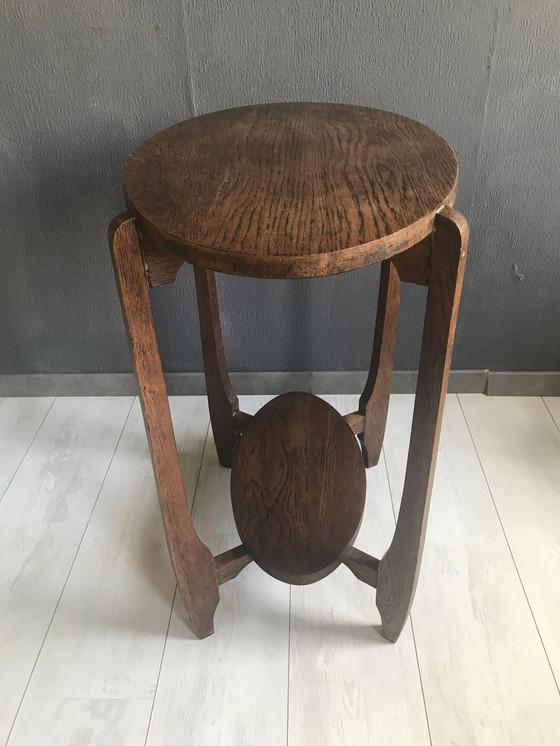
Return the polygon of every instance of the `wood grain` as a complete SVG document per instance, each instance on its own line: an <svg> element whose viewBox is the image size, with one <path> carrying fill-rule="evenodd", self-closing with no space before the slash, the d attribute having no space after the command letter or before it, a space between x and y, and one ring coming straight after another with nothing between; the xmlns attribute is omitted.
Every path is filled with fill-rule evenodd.
<svg viewBox="0 0 560 746"><path fill-rule="evenodd" d="M2 456L2 467L0 471L0 500L4 493L39 429L54 401L54 397L35 397L33 398L0 398L0 452Z"/></svg>
<svg viewBox="0 0 560 746"><path fill-rule="evenodd" d="M430 582L424 583L413 608L412 617L427 709L434 746L446 746L453 743L488 744L503 746L556 746L560 729L560 701L553 677L510 553L505 543L478 546L475 542L437 544L429 542L426 547L425 568Z"/></svg>
<svg viewBox="0 0 560 746"><path fill-rule="evenodd" d="M503 534L498 516L493 506L490 493L472 445L472 441L456 395L447 394L443 416L442 432L426 537L428 541L442 543L472 542L481 545L501 541ZM384 461L387 469L395 513L399 512L406 473L407 451L409 444L414 408L414 395L391 395L387 429L384 445Z"/></svg>
<svg viewBox="0 0 560 746"><path fill-rule="evenodd" d="M103 485L28 688L28 694L35 697L84 698L151 698L155 689L176 585L167 550L165 533L162 525L140 404L136 399L112 460ZM202 397L172 397L171 408L180 452L187 454L180 459L190 477L187 483L194 493L208 427L208 410Z"/></svg>
<svg viewBox="0 0 560 746"><path fill-rule="evenodd" d="M447 206L437 215L434 235L432 240L431 267L412 428L404 487L395 533L389 549L380 562L376 602L382 618L383 633L390 641L396 641L404 625L413 600L417 582L425 536L438 445L465 263L468 238L468 226L463 216Z"/></svg>
<svg viewBox="0 0 560 746"><path fill-rule="evenodd" d="M356 412L352 412L345 415L343 417L354 434L359 434L363 432L365 419L364 415L357 411Z"/></svg>
<svg viewBox="0 0 560 746"><path fill-rule="evenodd" d="M157 287L166 284L170 284L174 282L178 272L184 262L184 260L171 253L163 251L159 251L155 248L143 244L142 249L142 253L146 275L150 287Z"/></svg>
<svg viewBox="0 0 560 746"><path fill-rule="evenodd" d="M425 286L429 284L432 236L430 235L406 251L398 254L392 258L392 262L396 268L401 281Z"/></svg>
<svg viewBox="0 0 560 746"><path fill-rule="evenodd" d="M44 746L137 746L144 744L150 719L152 704L152 699L85 699L75 698L61 699L52 697L40 698L26 697L24 701L9 741L9 746L30 746L35 743Z"/></svg>
<svg viewBox="0 0 560 746"><path fill-rule="evenodd" d="M288 690L289 612L290 587L267 576L253 563L233 583L227 583L220 588L221 598L216 614L218 633L201 643L193 638L186 628L182 605L175 600L146 746L155 746L286 746ZM207 500L226 498L229 473L219 466L212 447L205 451L207 466L204 470L216 487L221 485L218 494L210 484L205 485ZM204 535L218 551L225 551L235 540L235 534L221 534L222 522L206 522ZM195 508L201 497L197 490Z"/></svg>
<svg viewBox="0 0 560 746"><path fill-rule="evenodd" d="M340 564L342 553L352 541L360 525L365 497L365 474L358 444L343 418L327 403L315 396L301 392L291 392L275 398L259 411L245 430L235 452L231 483L232 505L238 532L250 555L266 572L283 581L298 584L310 583L324 577Z"/></svg>
<svg viewBox="0 0 560 746"><path fill-rule="evenodd" d="M383 443L392 378L394 353L396 344L398 316L400 297L400 279L393 261L385 260L382 264L373 347L368 377L359 404L359 411L364 417L364 425L360 438L365 466L370 467L378 463Z"/></svg>
<svg viewBox="0 0 560 746"><path fill-rule="evenodd" d="M546 398L547 408L540 397L486 397L462 394L459 398L470 429L510 547L557 682L560 686L560 407L558 398Z"/></svg>
<svg viewBox="0 0 560 746"><path fill-rule="evenodd" d="M66 590L57 611L74 620L70 635L58 628L66 644L47 654L57 688L65 676L78 685L71 699L51 696L48 674L42 693L24 698L8 746L142 744L155 693L148 746L229 745L233 731L240 743L309 746L332 744L430 745L557 746L560 723L560 698L550 669L555 665L557 605L555 558L558 548L555 503L560 446L558 430L539 398L461 396L469 428L456 395L447 395L422 570L411 619L394 647L380 638L374 590L360 583L346 568L339 568L318 584L288 587L251 565L233 582L223 585L216 620L219 633L200 644L189 629L179 593L168 637L158 632L152 605L163 606L160 581L173 583L155 495L138 403L134 405L91 519L96 529L88 541L89 571L73 583L72 603ZM85 525L73 522L19 524L0 521L0 692L0 727L12 721ZM170 398L178 447L191 496L197 481L197 519L213 552L226 551L240 542L234 531L228 492L230 473L219 466L210 436L200 476L192 464L202 451L207 410L205 399ZM392 537L394 526L385 468L368 469L365 513L355 545L380 557ZM384 451L395 511L399 509L415 397L399 395L391 397ZM95 434L112 426L110 406L101 419L92 417L77 440L71 428L63 432L55 448L79 466L81 440L96 454ZM117 698L139 691L139 673L153 669L155 646L166 650L156 692L152 676L144 677L145 699ZM355 409L357 396L327 397L340 413ZM56 497L62 506L72 498L73 478L57 484ZM45 443L36 438L25 460L44 459ZM252 413L264 403L262 397L240 397L244 410ZM57 401L77 408L76 420L83 418L82 398ZM96 556L106 558L112 572L94 572ZM555 398L546 401L555 416L560 415ZM494 503L475 446L494 490ZM39 653L36 671L48 649L48 640ZM27 433L24 421L18 419L22 443ZM105 682L109 694L96 698Z"/></svg>
<svg viewBox="0 0 560 746"><path fill-rule="evenodd" d="M10 482L0 503L0 522L88 522L113 453L133 403L133 397L80 397L75 400L71 398L57 398L51 408L33 442L33 449L28 452ZM68 497L60 501L61 493Z"/></svg>
<svg viewBox="0 0 560 746"><path fill-rule="evenodd" d="M444 204L454 204L458 163L452 150L440 136L420 123L392 113L356 106L314 103L258 104L209 114L182 122L150 138L135 151L125 166L124 181L127 204L138 219L145 245L156 251L170 251L186 261L223 272L262 277L296 277L325 275L365 266L411 247L430 233L436 212Z"/></svg>
<svg viewBox="0 0 560 746"><path fill-rule="evenodd" d="M359 580L375 588L377 587L377 583L379 560L376 558L354 547L349 547L343 554L342 561Z"/></svg>
<svg viewBox="0 0 560 746"><path fill-rule="evenodd" d="M243 544L215 556L215 560L218 576L218 581L220 585L233 579L246 567L253 561Z"/></svg>
<svg viewBox="0 0 560 746"><path fill-rule="evenodd" d="M131 347L153 467L171 559L179 588L196 634L201 638L213 633L213 615L219 599L217 576L213 557L209 550L198 538L193 526L180 467L151 310L147 281L145 277L140 244L134 220L126 213L114 219L109 230L109 241L122 310Z"/></svg>
<svg viewBox="0 0 560 746"><path fill-rule="evenodd" d="M181 123L150 138L129 158L124 175L126 201L137 222L125 218L117 225L113 247L125 246L123 267L115 266L140 382L145 359L134 344L134 327L149 344L146 382L151 381L163 406L164 429L158 457L149 423L149 399L141 385L146 422L158 479L173 485L176 453L164 409L167 402L146 287L140 306L149 322L137 324L130 289L125 288L125 261L141 253L139 235L147 257L169 254L170 277L181 260L194 263L209 408L219 462L230 467L238 433L231 487L235 521L246 550L268 573L289 583L308 583L325 576L337 566L345 549L350 568L370 584L376 583L377 560L348 548L359 525L365 487L364 473L353 464L357 446L353 433L361 435L365 465L377 464L381 450L390 390L401 280L428 285L428 298L408 474L395 536L379 567L378 603L386 636L394 641L402 628L414 594L422 548L461 285L467 234L465 219L451 209L456 192L457 166L454 154L442 138L424 125L394 114L362 107L302 103L250 106L207 115ZM345 271L383 260L376 329L370 372L357 412L341 418L318 399L304 394L288 394L267 405L252 420L243 414L235 424L238 402L228 377L221 333L214 270L259 277L307 277ZM174 535L177 546L186 535L198 541L190 520ZM202 602L200 585L186 606ZM190 595L184 568L182 595ZM154 408L152 429L163 418ZM343 479L346 483L346 500L341 501Z"/></svg>
<svg viewBox="0 0 560 746"><path fill-rule="evenodd" d="M482 441L475 432L474 442L456 395L447 395L423 563L416 599L411 613L433 746L454 744L496 744L500 746L555 745L560 728L560 698L520 579L500 522L507 512L498 513L477 453ZM409 395L396 395L391 400L384 451L395 511L399 508L400 493L405 477L405 459L415 399ZM490 421L494 419L493 402L503 402L516 420L523 407L518 398L507 400L476 395L477 404ZM523 490L522 520L530 543L530 516L539 492ZM506 475L516 468L516 453L495 461L495 473ZM500 442L490 431L487 440L494 446ZM548 599L549 613L556 611L553 596ZM533 462L534 474L542 473L537 460ZM526 433L519 439L528 447ZM553 531L543 541L543 546L549 541Z"/></svg>
<svg viewBox="0 0 560 746"><path fill-rule="evenodd" d="M393 370L393 363L397 337L401 282L428 285L430 269L432 237L430 235L414 246L382 262L375 330L373 347L368 377L359 404L359 411L363 418L362 428L353 430L360 436L365 466L369 468L377 464L381 454L386 424Z"/></svg>
<svg viewBox="0 0 560 746"><path fill-rule="evenodd" d="M219 460L222 466L231 467L233 455L233 447L238 435L234 428L233 418L239 408L239 404L228 375L221 328L216 280L215 273L196 266L194 270L197 298L202 351L209 408L213 434Z"/></svg>
<svg viewBox="0 0 560 746"><path fill-rule="evenodd" d="M0 719L0 744L5 743L17 713L55 610L86 526L86 523L70 522L48 523L36 523L0 522L0 688L1 696ZM63 502L71 496L61 490L57 498ZM39 452L34 450L30 458L40 458Z"/></svg>

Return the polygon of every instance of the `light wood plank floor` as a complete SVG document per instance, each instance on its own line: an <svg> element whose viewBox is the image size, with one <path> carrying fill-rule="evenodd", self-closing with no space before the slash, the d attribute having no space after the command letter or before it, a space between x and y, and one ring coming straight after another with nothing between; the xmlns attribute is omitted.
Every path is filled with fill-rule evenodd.
<svg viewBox="0 0 560 746"><path fill-rule="evenodd" d="M448 396L423 567L412 616L396 646L381 639L373 589L363 585L343 566L318 584L293 588L269 578L253 564L222 588L214 636L199 642L188 628L167 555L139 404L131 398L0 399L0 746L390 746L560 746L560 399L489 397L478 395ZM171 410L195 523L203 540L217 553L238 543L229 500L229 472L217 464L204 397L175 397ZM412 396L394 396L391 403L383 460L369 472L366 511L356 546L381 557L392 536L403 481L413 402ZM343 413L356 408L357 396L324 397ZM268 399L242 396L242 408L253 413Z"/></svg>

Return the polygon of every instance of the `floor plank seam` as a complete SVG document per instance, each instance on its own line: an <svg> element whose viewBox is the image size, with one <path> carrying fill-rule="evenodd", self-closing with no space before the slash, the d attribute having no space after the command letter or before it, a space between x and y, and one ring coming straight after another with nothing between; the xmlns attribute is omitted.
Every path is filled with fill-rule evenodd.
<svg viewBox="0 0 560 746"><path fill-rule="evenodd" d="M193 516L195 503L197 496L198 488L201 474L204 461L204 457L206 450L208 446L210 429L210 420L208 420L208 424L207 426L203 449L202 449L200 461L193 493L193 499L190 512ZM188 494L187 497L188 500Z"/></svg>
<svg viewBox="0 0 560 746"><path fill-rule="evenodd" d="M43 426L44 423L54 404L58 397L54 397L52 402L40 423L34 435L17 466L14 472L2 494L0 498L0 503L6 494L31 448Z"/></svg>
<svg viewBox="0 0 560 746"><path fill-rule="evenodd" d="M556 420L547 403L545 397L540 396L542 397L540 397L547 411L555 426L558 430L560 433L560 426Z"/></svg>
<svg viewBox="0 0 560 746"><path fill-rule="evenodd" d="M118 449L118 447L122 438L127 424L129 420L137 397L133 397L129 410L124 421L124 423L118 438L113 452L110 459L102 481L91 509L87 520L85 532L89 526L104 485L110 470L112 464ZM76 555L77 556L80 547L79 546Z"/></svg>
<svg viewBox="0 0 560 746"><path fill-rule="evenodd" d="M150 710L150 714L146 730L146 736L144 742L144 746L147 746L155 704L159 682L163 665L171 623L172 620L174 607L177 595L177 585L176 585L171 605L165 638L162 650L161 658L156 681L156 685L152 700L152 706Z"/></svg>
<svg viewBox="0 0 560 746"><path fill-rule="evenodd" d="M387 481L389 494L391 499L391 509L393 517L393 521L396 527L397 515L395 509L394 501L393 496L393 492L389 476L389 470L384 445L382 448L383 460Z"/></svg>
<svg viewBox="0 0 560 746"><path fill-rule="evenodd" d="M0 646L9 666L0 675L5 684L8 708L0 720L0 746L52 742L85 746L97 740L131 746L229 743L233 731L241 742L291 746L339 743L444 746L454 743L560 746L560 676L557 664L557 582L537 570L549 559L552 574L557 564L558 457L560 453L560 399L542 396L505 401L477 396L448 395L424 557L421 584L401 640L388 648L372 625L378 615L372 598L358 599L342 581L315 585L309 595L297 586L268 585L260 572L224 594L220 630L206 643L191 642L180 592L172 576L162 588L161 573L170 569L162 533L151 529L161 510L149 466L138 396L121 403L115 423L114 402L103 410L68 397L46 397L35 407L24 401L9 409L3 433L10 452L0 476L11 484L9 496L0 487L0 500L27 496L29 504L54 452L62 479L48 487L53 509L87 497L81 521L22 521L25 534L9 529L0 564L7 595L0 626ZM235 530L229 510L229 471L218 465L206 404L197 396L175 397L175 429L191 513L195 508L202 537L220 551L231 545ZM394 397L378 470L369 469L362 541L384 553L398 523L412 405L411 396ZM109 589L95 561L115 546L117 562L102 565L112 578ZM352 411L356 401L340 394L332 405L340 411ZM88 490L77 491L74 479L92 466ZM104 590L98 601L82 579L94 578ZM266 609L254 600L267 587L271 595ZM146 623L135 625L136 609L145 610ZM111 428L109 448L96 437ZM146 558L146 539L160 570ZM30 628L20 622L40 611ZM13 671L17 674L15 689L9 688ZM129 529L130 510L137 511Z"/></svg>
<svg viewBox="0 0 560 746"><path fill-rule="evenodd" d="M415 633L414 631L413 616L411 612L410 618L410 622L413 641L415 654L418 670L420 686L425 713L428 735L430 746L433 746L433 741L429 718L426 698L424 684L419 661L419 657Z"/></svg>
<svg viewBox="0 0 560 746"><path fill-rule="evenodd" d="M174 607L176 602L178 586L176 585L171 605L167 628L160 662L152 704L145 737L144 746L147 746L157 693L167 645ZM208 444L208 438L210 427L210 420L208 420L204 442L202 450L195 484L193 492L193 498L190 512L193 513L195 503L201 474L203 465L205 451Z"/></svg>
<svg viewBox="0 0 560 746"><path fill-rule="evenodd" d="M433 746L433 742L429 718L424 686L416 641L416 637L414 632L413 617L411 612L409 619L411 629L416 661L421 692L425 715L429 741L431 746ZM395 526L396 526L397 516L395 512L392 485L389 477L389 470L386 457L385 448L382 446L383 462L385 469L387 482L391 505L392 512Z"/></svg>
<svg viewBox="0 0 560 746"><path fill-rule="evenodd" d="M62 598L78 556L88 527L91 516L96 505L104 485L119 444L123 435L126 424L130 416L134 402L134 397L124 422L116 444L108 464L97 494L96 499L87 522L85 523L79 543L54 609L29 676L6 740L6 746L8 746L23 703L25 699L28 689L51 628Z"/></svg>
<svg viewBox="0 0 560 746"><path fill-rule="evenodd" d="M458 394L459 405L465 421L476 455L496 513L499 523L521 587L541 644L554 682L559 695L560 695L560 686L551 663L549 656L530 602L520 573L504 526L485 470L478 449L459 395ZM548 409L545 404L545 408L549 411Z"/></svg>

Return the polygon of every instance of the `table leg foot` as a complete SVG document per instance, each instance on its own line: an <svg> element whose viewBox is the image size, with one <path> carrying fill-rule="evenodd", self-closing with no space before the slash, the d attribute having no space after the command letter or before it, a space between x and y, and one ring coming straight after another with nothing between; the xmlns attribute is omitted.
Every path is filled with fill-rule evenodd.
<svg viewBox="0 0 560 746"><path fill-rule="evenodd" d="M411 436L402 499L395 532L391 545L379 564L376 602L382 621L382 634L394 643L402 631L412 604L417 583L426 532L429 506L451 358L468 241L468 226L463 216L452 208L444 207L436 217L431 249L431 262L425 318Z"/></svg>
<svg viewBox="0 0 560 746"><path fill-rule="evenodd" d="M127 213L113 219L109 231L109 241L122 310L132 353L157 488L170 556L179 588L196 635L201 638L212 634L214 613L219 599L217 571L212 554L197 536L192 521L180 467L154 326L140 242L134 218Z"/></svg>

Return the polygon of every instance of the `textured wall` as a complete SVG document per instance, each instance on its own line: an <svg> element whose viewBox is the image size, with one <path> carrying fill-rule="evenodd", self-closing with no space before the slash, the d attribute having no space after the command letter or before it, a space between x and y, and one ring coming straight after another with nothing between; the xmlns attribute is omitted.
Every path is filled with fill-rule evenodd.
<svg viewBox="0 0 560 746"><path fill-rule="evenodd" d="M471 222L472 244L454 363L458 369L560 370L560 241L559 218L560 4L555 0L286 0L162 0L100 0L90 3L2 0L0 60L0 239L0 373L129 371L130 366L106 243L106 225L122 208L120 173L127 154L148 135L180 119L220 108L273 100L332 100L393 110L425 122L443 134L457 151L461 167L458 206ZM232 370L366 369L374 322L377 267L330 278L287 282L220 277L226 343ZM175 285L152 293L166 370L201 370L191 269L186 266ZM397 361L399 369L416 368L422 290L407 287Z"/></svg>

